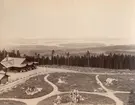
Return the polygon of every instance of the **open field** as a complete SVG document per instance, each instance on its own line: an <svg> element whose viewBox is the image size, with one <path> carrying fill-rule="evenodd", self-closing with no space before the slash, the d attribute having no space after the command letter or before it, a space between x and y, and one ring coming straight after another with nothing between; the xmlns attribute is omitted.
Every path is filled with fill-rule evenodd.
<svg viewBox="0 0 135 105"><path fill-rule="evenodd" d="M0 100L0 105L25 105L27 104L20 102L16 101L12 101L6 100L8 101L4 100Z"/></svg>
<svg viewBox="0 0 135 105"><path fill-rule="evenodd" d="M123 69L113 69L103 68L89 67L84 67L72 66L60 65L62 66L54 65L45 65L50 68L55 68L56 69L57 68L70 70L82 72L86 72L93 73L93 72L98 73L121 73L119 74L124 73L125 75L125 73L129 74L130 73L135 73L135 70Z"/></svg>
<svg viewBox="0 0 135 105"><path fill-rule="evenodd" d="M126 91L135 90L135 76L133 75L100 75L99 78L102 82L104 85L105 86L109 89L117 91ZM116 81L113 81L112 84L108 85L106 83L107 78L116 79Z"/></svg>
<svg viewBox="0 0 135 105"><path fill-rule="evenodd" d="M69 74L65 73L53 73L49 76L48 80L52 82L58 87L59 91L71 91L71 90L76 88L77 89L80 91L86 91L91 92L98 91L103 92L103 91L100 86L96 83L95 76L95 75L80 74L76 73L78 74L74 73L67 73ZM64 83L60 83L58 82L60 78L61 78L63 82L66 82Z"/></svg>
<svg viewBox="0 0 135 105"><path fill-rule="evenodd" d="M43 96L50 93L53 89L52 86L51 86L46 82L44 80L45 75L38 75L40 76L33 77L26 81L26 82L19 85L18 85L11 90L8 91L1 94L0 93L0 98L14 98L27 99L34 98L38 97ZM29 88L27 87L34 87L43 89L39 92L33 95L27 95L25 91Z"/></svg>
<svg viewBox="0 0 135 105"><path fill-rule="evenodd" d="M85 94L81 94L81 95L84 99L84 101L80 101L80 103L76 105L81 105L85 104L83 105L87 104L85 105L91 104L95 105L102 104L100 105L104 104L111 105L115 105L114 101L108 98L103 96L93 95ZM56 98L56 96L53 96L49 98L42 101L37 104L38 105L53 105L53 102ZM62 96L61 94L62 100L63 105L70 102L70 99L69 94L63 94Z"/></svg>

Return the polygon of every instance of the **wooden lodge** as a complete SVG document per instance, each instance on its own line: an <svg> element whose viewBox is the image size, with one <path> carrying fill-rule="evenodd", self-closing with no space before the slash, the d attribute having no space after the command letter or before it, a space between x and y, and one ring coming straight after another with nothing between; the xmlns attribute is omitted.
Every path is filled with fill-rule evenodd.
<svg viewBox="0 0 135 105"><path fill-rule="evenodd" d="M8 57L9 56L6 57L0 62L3 67L5 71L15 71L20 72L32 70L37 68L36 67L37 62L29 62L25 59L27 58L22 58Z"/></svg>

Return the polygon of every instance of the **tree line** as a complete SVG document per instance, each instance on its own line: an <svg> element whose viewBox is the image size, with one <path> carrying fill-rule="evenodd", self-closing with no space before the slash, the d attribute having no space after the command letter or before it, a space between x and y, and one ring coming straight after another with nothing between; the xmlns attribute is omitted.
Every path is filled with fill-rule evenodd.
<svg viewBox="0 0 135 105"><path fill-rule="evenodd" d="M90 51L86 51L86 53L85 54L81 56L77 55L74 56L69 53L70 52L65 53L65 55L58 55L53 49L50 53L50 56L42 56L39 54L35 53L35 55L31 56L26 55L22 56L24 57L29 61L34 61L39 63L39 65L65 65L72 66L89 67L105 68L114 69L128 69L132 70L135 69L135 56L131 55L115 54L111 54L111 53L107 55L106 54L102 54L96 55L97 56L91 54ZM4 51L0 51L0 60L2 60L5 56L6 58L7 53L8 53L10 57L21 57L19 50L16 51L14 50L10 52L3 50Z"/></svg>
<svg viewBox="0 0 135 105"><path fill-rule="evenodd" d="M4 59L7 55L8 53L9 57L21 57L20 51L18 49L17 51L13 50L9 52L4 49L5 50L0 51L0 61Z"/></svg>

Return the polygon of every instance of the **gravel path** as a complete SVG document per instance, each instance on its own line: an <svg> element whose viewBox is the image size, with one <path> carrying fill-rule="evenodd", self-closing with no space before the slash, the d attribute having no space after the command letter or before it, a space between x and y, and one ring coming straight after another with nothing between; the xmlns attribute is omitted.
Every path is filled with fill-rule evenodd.
<svg viewBox="0 0 135 105"><path fill-rule="evenodd" d="M54 95L59 94L61 93L58 91L58 87L54 85L54 84L49 81L48 81L47 77L48 79L49 74L45 76L44 80L48 83L53 87L53 91L47 95L41 97L30 99L23 99L9 98L0 98L0 100L9 100L20 101L26 103L28 105L37 105L38 102L43 100L44 99L45 99Z"/></svg>
<svg viewBox="0 0 135 105"><path fill-rule="evenodd" d="M98 76L100 75L96 75L96 79L98 84L107 92L108 96L116 102L116 105L123 105L123 102L118 98L114 95L113 91L106 88L99 79Z"/></svg>
<svg viewBox="0 0 135 105"><path fill-rule="evenodd" d="M29 75L22 77L19 79L4 86L0 88L0 92L1 91L7 90L23 82L31 77L43 74L48 74L48 75L45 76L44 80L50 84L53 88L53 91L49 94L41 97L30 99L24 99L8 98L0 98L0 100L9 100L20 101L26 103L28 105L37 105L38 103L39 102L52 96L59 94L70 93L68 92L60 92L58 91L58 87L47 79L49 75L49 72L50 73L61 72L65 72L80 73L80 72L75 71L67 70L59 69L49 68L45 69L40 67L39 69L40 69L39 71L35 71L30 73ZM123 105L123 102L113 94L116 93L127 93L129 92L121 91L113 91L106 88L99 79L98 77L100 73L85 73L81 72L83 74L96 74L96 80L99 85L106 91L105 93L95 92L90 92L80 91L80 93L92 94L104 96L109 98L115 101L116 103L116 105ZM109 74L111 73L106 73ZM101 74L102 76L102 73ZM105 76L105 73L104 74Z"/></svg>

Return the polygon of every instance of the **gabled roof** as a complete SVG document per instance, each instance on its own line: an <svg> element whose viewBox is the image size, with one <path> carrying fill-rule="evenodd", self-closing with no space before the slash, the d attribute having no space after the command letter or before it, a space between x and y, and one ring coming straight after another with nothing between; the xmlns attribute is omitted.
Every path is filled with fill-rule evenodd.
<svg viewBox="0 0 135 105"><path fill-rule="evenodd" d="M25 58L19 58L9 57L7 58L8 57L4 58L1 62L2 65L7 68L12 67L23 67L27 65L22 63L25 61Z"/></svg>

